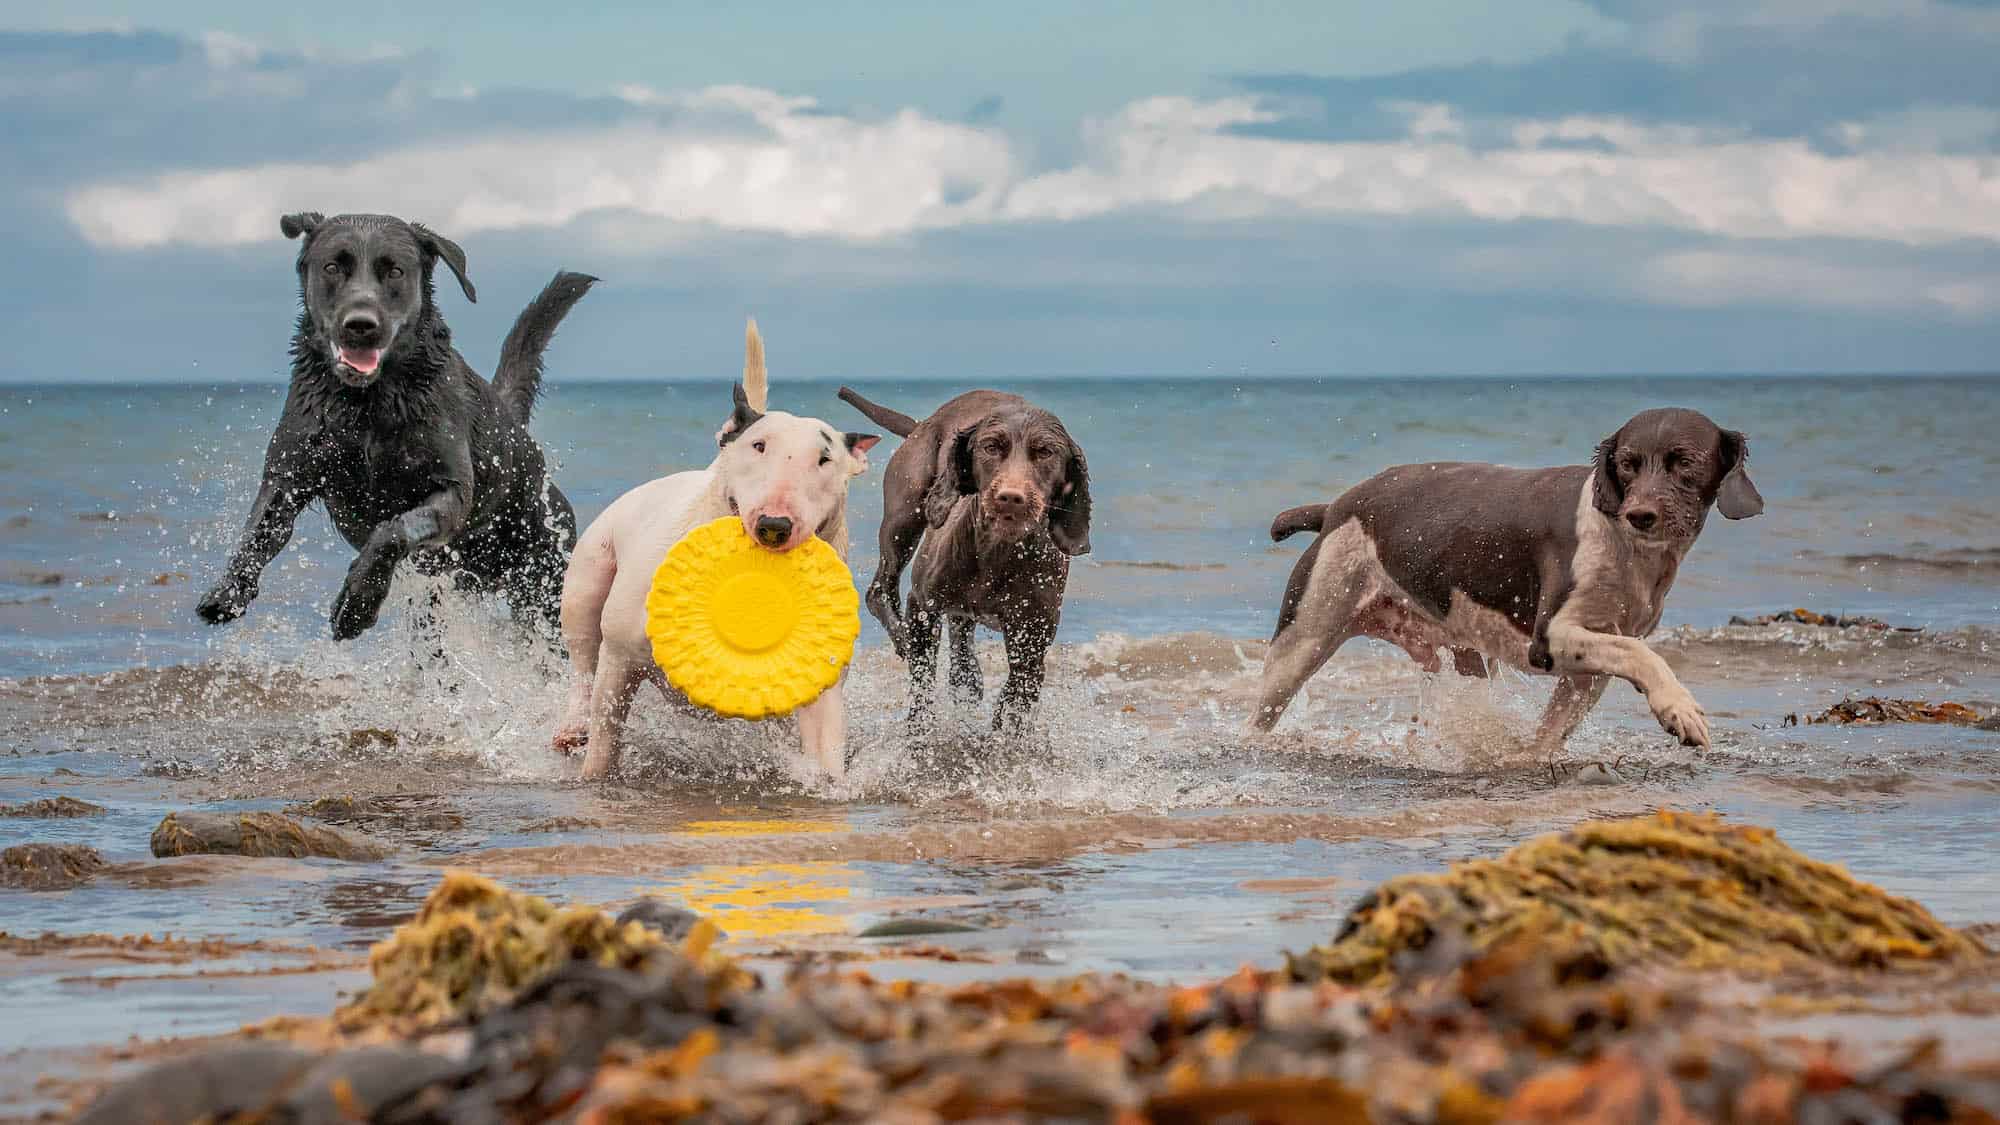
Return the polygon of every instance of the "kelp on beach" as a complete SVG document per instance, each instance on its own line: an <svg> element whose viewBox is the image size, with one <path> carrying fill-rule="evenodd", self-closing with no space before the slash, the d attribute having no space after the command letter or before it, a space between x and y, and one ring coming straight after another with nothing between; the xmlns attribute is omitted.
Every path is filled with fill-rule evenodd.
<svg viewBox="0 0 2000 1125"><path fill-rule="evenodd" d="M1716 817L1662 812L1652 817L1592 822L1523 844L1497 859L1459 864L1446 873L1404 876L1387 882L1360 901L1335 942L1290 960L1294 977L1366 985L1392 973L1397 959L1439 943L1481 951L1525 938L1550 951L1586 952L1611 968L1651 963L1690 969L1769 974L1787 970L1870 969L1961 963L1989 956L1977 941L1941 923L1919 904L1894 897L1788 847L1766 828L1730 825Z"/></svg>
<svg viewBox="0 0 2000 1125"><path fill-rule="evenodd" d="M1991 977L1994 959L1980 943L1923 911L1786 847L1767 831L1703 816L1665 815L1586 824L1444 874L1391 880L1360 903L1340 939L1275 971L1246 970L1211 984L1179 988L1108 976L947 986L885 981L803 960L768 985L713 950L704 925L678 944L585 907L558 908L470 875L448 875L417 918L374 952L374 986L330 1022L266 1026L266 1050L221 1094L191 1081L207 1063L155 1070L108 1094L85 1120L110 1121L138 1106L190 1108L235 1121L768 1122L1110 1121L1130 1125L1192 1122L1874 1120L1990 1121L2000 1110L2000 1064L1950 1063L1928 1047L1863 1065L1826 1046L1761 1039L1741 1014L1686 986L1685 972L1825 972L1865 989L1882 979L1948 970Z"/></svg>

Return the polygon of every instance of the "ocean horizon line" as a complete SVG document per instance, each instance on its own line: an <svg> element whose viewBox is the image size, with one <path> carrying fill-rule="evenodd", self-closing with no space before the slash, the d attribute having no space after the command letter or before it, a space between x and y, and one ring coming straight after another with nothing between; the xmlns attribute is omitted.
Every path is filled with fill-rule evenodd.
<svg viewBox="0 0 2000 1125"><path fill-rule="evenodd" d="M780 384L912 384L960 382L1025 383L1072 381L1110 384L1227 382L1270 385L1346 382L1358 383L1409 380L1444 382L1604 382L1646 380L1719 381L1745 379L1801 380L1909 379L1975 381L2000 378L2000 370L1876 371L1743 371L1687 372L1345 372L1313 374L1132 373L1031 373L967 378L953 375L802 375L773 380ZM87 376L68 380L17 380L0 377L0 390L132 389L285 387L287 378L155 379ZM648 376L600 376L551 379L545 384L548 393L559 393L562 388L663 385L693 385L725 381L732 375L672 375Z"/></svg>

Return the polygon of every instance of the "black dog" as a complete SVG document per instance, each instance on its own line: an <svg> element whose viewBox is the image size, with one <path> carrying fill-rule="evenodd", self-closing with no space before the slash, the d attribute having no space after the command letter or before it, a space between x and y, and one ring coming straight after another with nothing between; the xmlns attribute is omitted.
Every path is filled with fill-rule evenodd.
<svg viewBox="0 0 2000 1125"><path fill-rule="evenodd" d="M538 613L552 628L558 626L561 582L576 528L571 505L549 478L542 453L525 428L542 377L542 354L562 318L596 279L562 271L522 312L505 342L491 386L459 356L434 301L433 270L440 260L452 271L468 300L477 300L460 246L422 226L379 215L324 216L308 212L283 216L280 226L287 238L305 238L297 260L302 306L292 343L292 375L287 401L268 448L261 483L244 534L220 581L202 598L197 612L211 624L233 620L256 598L261 571L289 540L297 516L312 500L321 499L338 531L358 550L330 615L335 639L352 639L373 625L397 564L407 556L425 573L451 573L461 588L501 592L521 621Z"/></svg>

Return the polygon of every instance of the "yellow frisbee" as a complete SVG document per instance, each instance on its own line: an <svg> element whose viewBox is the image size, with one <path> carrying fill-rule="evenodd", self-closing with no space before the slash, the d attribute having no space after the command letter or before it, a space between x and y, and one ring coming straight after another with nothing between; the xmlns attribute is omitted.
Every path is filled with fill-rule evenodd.
<svg viewBox="0 0 2000 1125"><path fill-rule="evenodd" d="M850 659L859 631L858 598L849 569L830 545L816 537L786 553L757 547L736 517L723 517L693 530L670 550L655 573L646 604L646 628L655 660L671 684L698 705L728 716L759 719L785 714L812 701L836 682Z"/></svg>

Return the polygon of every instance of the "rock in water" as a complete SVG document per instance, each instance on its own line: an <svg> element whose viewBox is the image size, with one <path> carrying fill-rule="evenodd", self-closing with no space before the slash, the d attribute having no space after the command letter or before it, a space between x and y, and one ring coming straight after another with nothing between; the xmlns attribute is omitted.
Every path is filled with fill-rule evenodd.
<svg viewBox="0 0 2000 1125"><path fill-rule="evenodd" d="M0 853L0 886L34 890L64 890L87 883L107 863L96 850L83 845L35 843L11 847Z"/></svg>
<svg viewBox="0 0 2000 1125"><path fill-rule="evenodd" d="M1654 816L1594 822L1522 844L1498 859L1460 863L1447 873L1400 876L1381 885L1354 908L1334 943L1288 960L1294 979L1366 984L1395 977L1398 959L1436 945L1488 950L1516 938L1530 937L1554 954L1582 952L1612 968L1642 963L1769 974L1792 970L1915 968L1924 965L1968 963L1991 956L1975 939L1944 924L1917 903L1895 897L1789 848L1770 829L1726 824L1719 817L1662 812Z"/></svg>
<svg viewBox="0 0 2000 1125"><path fill-rule="evenodd" d="M621 925L630 922L636 922L657 933L668 942L678 942L687 936L701 920L701 916L693 911L649 896L641 899L628 907L617 916L616 922Z"/></svg>
<svg viewBox="0 0 2000 1125"><path fill-rule="evenodd" d="M177 812L168 814L151 835L152 854L161 857L209 854L299 858L316 857L352 860L377 860L392 854L392 849L375 841L323 825L306 825L280 814L263 812L237 813Z"/></svg>

